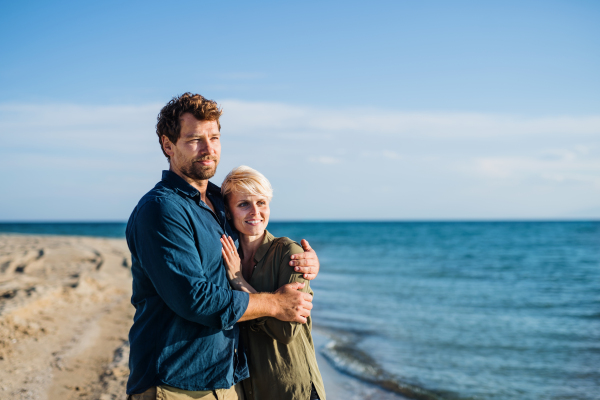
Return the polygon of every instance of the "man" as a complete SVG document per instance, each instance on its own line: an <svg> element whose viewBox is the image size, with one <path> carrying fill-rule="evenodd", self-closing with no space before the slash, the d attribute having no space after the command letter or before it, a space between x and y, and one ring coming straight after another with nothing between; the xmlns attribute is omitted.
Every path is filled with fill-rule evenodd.
<svg viewBox="0 0 600 400"><path fill-rule="evenodd" d="M220 156L220 110L215 102L197 95L185 94L168 102L158 115L157 132L162 150L169 161L170 169L163 172L162 180L140 200L127 223L126 236L132 255L133 290L132 303L136 309L133 326L130 331L130 375L126 390L132 400L201 398L206 400L243 399L240 381L249 376L245 354L238 339L237 322L263 317L274 317L283 321L305 323L312 307L312 296L297 290L304 285L299 283L286 285L274 293L248 294L230 289L222 259L220 237L224 234L237 238L237 234L226 221L224 204L218 187L207 180L215 175ZM289 263L312 280L318 272L318 258L307 242L303 240L304 254L299 254Z"/></svg>

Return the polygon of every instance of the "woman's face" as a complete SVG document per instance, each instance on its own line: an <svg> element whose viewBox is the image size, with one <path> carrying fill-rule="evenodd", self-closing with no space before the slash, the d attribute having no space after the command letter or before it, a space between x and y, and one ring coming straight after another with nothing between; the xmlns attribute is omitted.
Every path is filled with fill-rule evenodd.
<svg viewBox="0 0 600 400"><path fill-rule="evenodd" d="M238 192L234 192L229 195L228 205L232 222L239 233L249 236L259 236L263 234L268 224L270 212L268 199L264 196L260 195L252 195Z"/></svg>

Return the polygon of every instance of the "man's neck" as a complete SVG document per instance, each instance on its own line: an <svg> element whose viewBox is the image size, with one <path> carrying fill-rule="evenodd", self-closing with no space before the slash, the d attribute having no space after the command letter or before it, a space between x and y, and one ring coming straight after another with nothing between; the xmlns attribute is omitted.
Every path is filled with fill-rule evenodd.
<svg viewBox="0 0 600 400"><path fill-rule="evenodd" d="M170 171L176 174L186 181L186 182L199 191L201 200L206 203L207 202L206 195L208 183L208 180L196 180L189 177L183 174L176 170L171 166Z"/></svg>

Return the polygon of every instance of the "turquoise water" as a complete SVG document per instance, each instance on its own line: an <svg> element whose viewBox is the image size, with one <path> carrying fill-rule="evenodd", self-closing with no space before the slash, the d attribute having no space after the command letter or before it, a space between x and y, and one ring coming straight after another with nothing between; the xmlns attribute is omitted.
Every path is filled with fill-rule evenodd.
<svg viewBox="0 0 600 400"><path fill-rule="evenodd" d="M322 265L321 275L312 284L315 294L314 325L326 328L334 339L325 354L339 369L397 392L421 399L600 399L600 222L380 223L272 223L268 228L277 236L288 236L297 240L307 238L318 252ZM124 231L124 224L34 224L0 224L0 231L121 237Z"/></svg>

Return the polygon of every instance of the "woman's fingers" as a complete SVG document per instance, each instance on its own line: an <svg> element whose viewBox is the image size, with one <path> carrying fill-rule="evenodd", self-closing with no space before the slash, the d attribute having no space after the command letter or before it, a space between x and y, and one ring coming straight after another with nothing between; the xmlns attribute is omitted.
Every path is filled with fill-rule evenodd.
<svg viewBox="0 0 600 400"><path fill-rule="evenodd" d="M237 251L236 246L235 248L235 243L231 237L229 236L222 235L221 239L220 239L225 249L231 254L235 254Z"/></svg>
<svg viewBox="0 0 600 400"><path fill-rule="evenodd" d="M225 249L222 249L222 253L224 260L226 264L230 264L229 263L228 255Z"/></svg>
<svg viewBox="0 0 600 400"><path fill-rule="evenodd" d="M222 244L223 248L222 249L224 252L225 253L227 249L227 243L221 238L220 240Z"/></svg>
<svg viewBox="0 0 600 400"><path fill-rule="evenodd" d="M232 248L235 248L235 243L231 236L228 236L228 241Z"/></svg>
<svg viewBox="0 0 600 400"><path fill-rule="evenodd" d="M224 235L222 235L224 236L220 239L224 249L226 250L228 254L231 254L231 250L229 241L226 239Z"/></svg>

